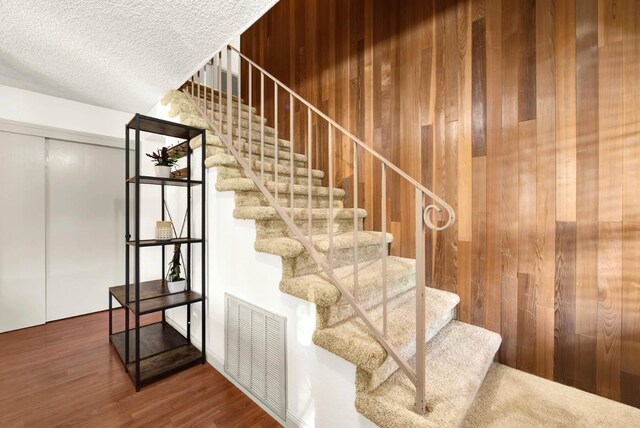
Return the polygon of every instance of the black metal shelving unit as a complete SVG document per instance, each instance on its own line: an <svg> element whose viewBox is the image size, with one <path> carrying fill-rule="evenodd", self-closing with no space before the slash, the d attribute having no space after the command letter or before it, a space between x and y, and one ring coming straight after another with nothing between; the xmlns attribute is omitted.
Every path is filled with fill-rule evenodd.
<svg viewBox="0 0 640 428"><path fill-rule="evenodd" d="M206 193L204 155L202 159L200 180L193 179L192 160L193 152L189 145L190 140L199 136L206 142L206 130L142 115L136 114L126 126L125 197L126 218L125 223L125 284L109 288L109 333L111 341L138 391L144 385L193 365L206 362L205 293L205 199ZM187 191L186 237L165 240L143 239L140 235L140 190L143 185L161 186L161 219L165 221L165 186L185 187ZM141 137L142 132L174 137L185 141L169 150L187 158L186 178L160 178L140 174ZM164 277L166 259L164 247L177 244L186 245L185 269L187 282L185 292L170 293ZM160 280L140 281L140 253L142 248L162 247L162 260ZM186 338L166 321L165 310L187 305ZM201 351L191 343L191 305L199 303L202 307L201 326ZM192 191L195 187L201 190L201 237L192 237L193 206ZM113 298L121 305L125 314L125 327L123 331L113 333ZM196 291L196 283L192 277L192 257L196 252L191 246L199 246L201 255L200 290ZM140 316L162 311L162 321L142 326L140 322ZM134 131L134 172L132 176L130 165L130 135ZM133 187L135 200L133 204L134 232L131 236L131 187ZM131 279L131 251L134 256L134 275ZM131 314L135 320L131 327Z"/></svg>

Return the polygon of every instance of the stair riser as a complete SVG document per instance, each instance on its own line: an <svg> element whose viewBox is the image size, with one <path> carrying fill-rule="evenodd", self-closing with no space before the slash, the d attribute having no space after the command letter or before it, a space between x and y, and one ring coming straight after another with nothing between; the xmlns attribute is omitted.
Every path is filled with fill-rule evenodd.
<svg viewBox="0 0 640 428"><path fill-rule="evenodd" d="M306 251L301 255L294 258L282 258L283 278L288 278L321 272L321 270L311 256ZM354 264L354 256L352 247L345 249L335 249L333 253L333 268ZM358 263L375 259L381 257L382 252L380 244L372 245L364 245L360 244L358 254ZM319 253L324 256L324 260L329 264L328 259L328 254Z"/></svg>
<svg viewBox="0 0 640 428"><path fill-rule="evenodd" d="M225 147L216 146L208 146L207 152L207 156L212 156L215 154L228 154L229 152L225 145ZM275 164L275 158L269 156L265 152L264 161L266 163ZM290 165L289 159L285 159L279 158L278 164L284 166L289 167ZM299 161L295 161L294 164L297 167L301 168L305 167L305 162ZM209 147L212 149L209 151Z"/></svg>
<svg viewBox="0 0 640 428"><path fill-rule="evenodd" d="M399 370L399 366L392 357L388 356L383 364L370 373L359 368L359 374L361 374L357 388L363 391L370 391L378 387L398 370ZM415 355L415 340L408 345L400 349L399 350L401 355L407 360L408 360ZM454 308L451 312L447 322L456 318L457 314L457 310ZM438 330L444 327L447 323L445 322Z"/></svg>
<svg viewBox="0 0 640 428"><path fill-rule="evenodd" d="M221 180L235 178L248 178L243 168L235 168L220 166L222 167L218 167L218 179ZM305 176L294 176L294 184L307 185L309 179ZM270 172L264 172L264 181L275 181L275 175ZM312 178L312 186L322 186L323 182L322 178ZM286 180L288 182L290 175L286 173L279 173L279 181ZM262 176L259 168L253 171L258 177Z"/></svg>
<svg viewBox="0 0 640 428"><path fill-rule="evenodd" d="M264 143L265 147L275 148L275 140L274 135L270 135L265 132L264 137ZM261 135L259 130L254 130L251 134L251 139L256 145L261 146ZM288 141L281 138L279 138L279 151L290 151L290 146ZM241 139L245 140L249 140L249 133L247 128L240 127L240 135ZM237 125L232 127L232 132L234 140L238 139L238 130ZM227 136L227 127L226 122L223 126L223 135Z"/></svg>
<svg viewBox="0 0 640 428"><path fill-rule="evenodd" d="M227 107L227 97L223 93L221 102L217 94L214 94L213 101L215 109L218 109L221 103L223 109L226 111ZM241 107L242 111L249 112L249 106L243 102L241 102ZM232 108L237 111L238 103L237 99L232 98ZM205 101L205 97L201 95L200 98L200 105L203 106ZM207 107L210 107L211 103L211 97L209 96L206 101ZM198 103L198 95L196 90L196 94L194 94L194 102ZM252 106L251 109L253 113L257 112L256 106Z"/></svg>
<svg viewBox="0 0 640 428"><path fill-rule="evenodd" d="M317 329L327 328L356 315L351 305L345 299L341 298L337 304L325 307L317 306ZM387 281L387 287L388 301L399 295L415 287L415 270L411 270L402 275ZM370 309L382 303L382 282L377 287L368 289L366 294L361 292L359 296L359 301L362 307L366 309Z"/></svg>
<svg viewBox="0 0 640 428"><path fill-rule="evenodd" d="M236 192L235 199L236 207L259 206L270 206L271 204L261 192L252 192L242 191L240 192ZM329 208L329 200L328 196L312 196L312 208ZM308 208L308 200L306 195L294 194L294 208ZM277 200L282 207L290 207L290 194L286 192L284 193L279 193ZM342 208L342 198L335 197L332 205L336 208Z"/></svg>
<svg viewBox="0 0 640 428"><path fill-rule="evenodd" d="M288 237L292 238L296 237L283 220L256 220L256 239L271 239L283 237ZM333 229L334 233L343 233L353 231L353 219L336 219L332 223L324 219L318 219L312 220L312 234L325 234L329 233L330 225ZM308 235L308 222L305 220L296 220L295 223L303 234ZM364 219L359 219L358 226L358 230L363 230Z"/></svg>
<svg viewBox="0 0 640 428"><path fill-rule="evenodd" d="M275 136L275 129L267 124L266 118L251 114L251 127L253 136L260 135L263 130L265 136ZM223 112L222 117L220 117L220 113L214 108L214 122L219 125L222 118L223 129L225 129L228 122L226 112ZM242 116L240 123L241 130L248 133L249 127L249 114ZM232 116L232 121L234 129L234 132L237 132L238 121L237 110ZM210 116L210 111L208 108L208 115ZM263 129L261 123L265 124Z"/></svg>
<svg viewBox="0 0 640 428"><path fill-rule="evenodd" d="M175 100L171 102L169 113L170 117L174 117L182 114L199 115L198 111L191 101L185 98L186 99ZM253 108L252 117L255 118L255 122L262 120L266 121L267 120L257 115L255 108ZM226 117L227 111L226 104L224 104L222 110L223 121L226 121ZM242 110L241 115L244 118L248 119L249 114L249 110ZM215 115L219 115L220 111L219 106L216 104L213 109ZM237 106L232 109L232 116L237 117ZM207 104L207 112L209 116L211 113L211 108L209 104ZM205 109L201 105L200 108ZM219 121L219 118L215 119Z"/></svg>
<svg viewBox="0 0 640 428"><path fill-rule="evenodd" d="M244 158L251 159L254 161L261 161L261 147L259 143L254 140L251 146L251 157L249 157L249 145L246 140L242 140L239 146L237 140L234 140L234 145ZM287 162L286 166L290 166L289 162L290 156L290 150L281 148L278 151L278 160L286 160ZM306 167L306 156L294 153L294 158L297 167ZM264 158L271 158L275 159L275 152L274 147L264 144Z"/></svg>

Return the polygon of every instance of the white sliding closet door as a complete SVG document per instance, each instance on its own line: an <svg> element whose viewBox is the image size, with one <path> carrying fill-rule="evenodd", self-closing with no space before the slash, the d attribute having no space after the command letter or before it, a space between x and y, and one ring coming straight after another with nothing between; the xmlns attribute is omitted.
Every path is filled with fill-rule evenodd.
<svg viewBox="0 0 640 428"><path fill-rule="evenodd" d="M0 152L3 160L0 174L0 333L12 330L45 323L45 147L44 138L10 133L0 132Z"/></svg>
<svg viewBox="0 0 640 428"><path fill-rule="evenodd" d="M47 220L47 321L103 310L108 307L108 287L124 283L124 150L115 148L48 139L47 200L48 211Z"/></svg>

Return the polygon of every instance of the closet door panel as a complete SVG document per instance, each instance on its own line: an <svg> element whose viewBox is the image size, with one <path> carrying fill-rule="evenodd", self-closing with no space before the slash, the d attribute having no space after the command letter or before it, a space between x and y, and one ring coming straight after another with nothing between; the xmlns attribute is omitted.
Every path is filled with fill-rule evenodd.
<svg viewBox="0 0 640 428"><path fill-rule="evenodd" d="M44 138L4 132L0 132L0 152L3 160L0 171L0 333L45 323L45 142Z"/></svg>
<svg viewBox="0 0 640 428"><path fill-rule="evenodd" d="M124 151L121 149L47 139L48 150L47 189L48 216L47 221L47 321L108 309L108 287L124 283Z"/></svg>

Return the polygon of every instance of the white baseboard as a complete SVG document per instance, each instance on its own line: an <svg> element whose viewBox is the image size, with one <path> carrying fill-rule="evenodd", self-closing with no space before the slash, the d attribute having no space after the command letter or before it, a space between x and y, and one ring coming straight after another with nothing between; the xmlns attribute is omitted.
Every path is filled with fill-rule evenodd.
<svg viewBox="0 0 640 428"><path fill-rule="evenodd" d="M239 389L266 412L285 428L302 428L305 426L301 420L288 411L287 412L287 419L283 420L274 413L259 400L227 374L224 369L224 357L216 354L208 349L206 353L207 361L211 366ZM166 318L167 323L169 324L184 336L186 336L186 329L179 325L168 316ZM193 336L191 342L196 348L201 349L201 341Z"/></svg>

